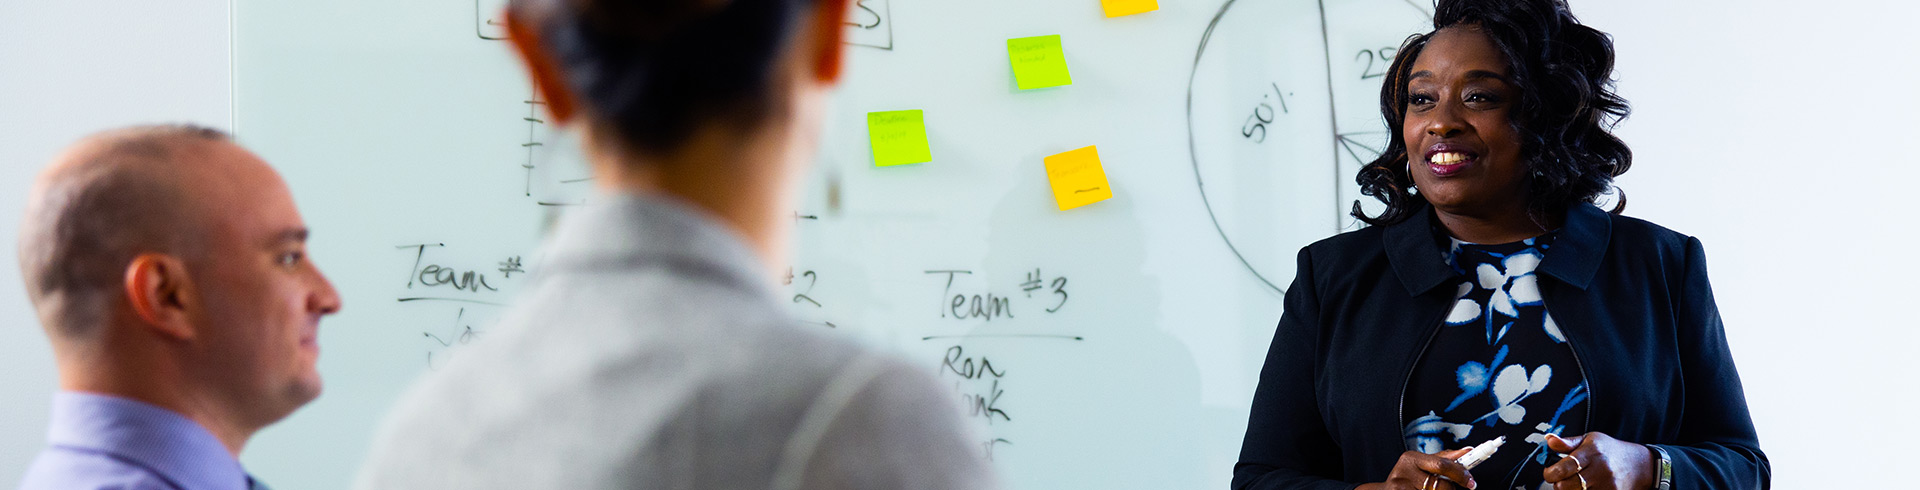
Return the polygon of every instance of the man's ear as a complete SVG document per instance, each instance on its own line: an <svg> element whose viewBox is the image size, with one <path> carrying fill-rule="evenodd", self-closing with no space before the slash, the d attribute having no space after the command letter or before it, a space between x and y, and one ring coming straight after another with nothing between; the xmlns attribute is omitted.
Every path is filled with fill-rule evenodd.
<svg viewBox="0 0 1920 490"><path fill-rule="evenodd" d="M196 333L187 313L187 305L191 303L193 293L184 263L175 257L156 253L145 253L135 257L127 267L124 280L124 293L133 312L143 325L169 337L184 340L193 338Z"/></svg>
<svg viewBox="0 0 1920 490"><path fill-rule="evenodd" d="M535 90L543 100L552 123L556 126L566 125L577 117L577 101L561 77L559 68L551 54L546 50L536 18L519 14L514 8L508 8L503 14L508 32L508 42L525 67Z"/></svg>
<svg viewBox="0 0 1920 490"><path fill-rule="evenodd" d="M811 13L812 19L811 46L805 47L812 62L815 80L825 84L834 84L839 81L844 67L844 47L845 25L850 6L855 0L816 0Z"/></svg>

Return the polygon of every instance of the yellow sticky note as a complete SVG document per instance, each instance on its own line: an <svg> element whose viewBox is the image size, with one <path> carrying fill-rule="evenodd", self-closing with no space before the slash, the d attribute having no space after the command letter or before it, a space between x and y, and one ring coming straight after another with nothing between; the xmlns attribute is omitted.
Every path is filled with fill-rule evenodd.
<svg viewBox="0 0 1920 490"><path fill-rule="evenodd" d="M1059 34L1022 38L1009 39L1007 43L1009 55L1018 88L1022 90L1070 85L1071 81Z"/></svg>
<svg viewBox="0 0 1920 490"><path fill-rule="evenodd" d="M1059 209L1063 211L1110 199L1113 195L1094 145L1046 157L1044 163Z"/></svg>
<svg viewBox="0 0 1920 490"><path fill-rule="evenodd" d="M1154 11L1158 9L1157 0L1101 0L1106 17L1116 17Z"/></svg>
<svg viewBox="0 0 1920 490"><path fill-rule="evenodd" d="M922 110L903 110L899 111L869 112L868 119L870 140L875 166L881 167L930 162L931 156Z"/></svg>

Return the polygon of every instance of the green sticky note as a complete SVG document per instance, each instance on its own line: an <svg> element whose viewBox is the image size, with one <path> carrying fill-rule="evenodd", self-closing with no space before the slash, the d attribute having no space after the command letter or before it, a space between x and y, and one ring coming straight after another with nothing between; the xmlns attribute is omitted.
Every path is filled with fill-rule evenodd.
<svg viewBox="0 0 1920 490"><path fill-rule="evenodd" d="M1009 39L1007 42L1009 55L1018 88L1022 90L1069 85L1072 83L1066 62L1060 36L1055 35Z"/></svg>
<svg viewBox="0 0 1920 490"><path fill-rule="evenodd" d="M868 116L869 132L875 166L882 167L930 162L931 156L922 110L902 110L898 111L870 112Z"/></svg>

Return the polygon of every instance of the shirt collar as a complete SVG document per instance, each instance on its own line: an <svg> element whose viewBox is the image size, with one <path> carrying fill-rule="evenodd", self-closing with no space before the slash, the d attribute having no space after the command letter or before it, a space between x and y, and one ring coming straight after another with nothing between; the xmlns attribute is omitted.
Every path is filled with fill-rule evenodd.
<svg viewBox="0 0 1920 490"><path fill-rule="evenodd" d="M1576 288L1585 290L1591 282L1610 243L1612 215L1591 204L1581 203L1570 207L1566 215L1566 223L1554 240L1551 252L1547 253L1540 266L1539 273L1554 277Z"/></svg>
<svg viewBox="0 0 1920 490"><path fill-rule="evenodd" d="M558 272L594 272L641 263L663 263L676 267L691 268L737 287L771 299L775 293L764 264L746 245L742 237L704 211L667 196L620 193L600 194L594 201L573 211L556 230L548 246L546 269Z"/></svg>
<svg viewBox="0 0 1920 490"><path fill-rule="evenodd" d="M49 432L49 444L98 451L141 466L185 488L220 490L246 490L250 481L240 464L214 435L196 422L170 410L130 399L106 395L76 392L55 393Z"/></svg>
<svg viewBox="0 0 1920 490"><path fill-rule="evenodd" d="M1611 236L1611 215L1591 204L1581 203L1568 207L1565 222L1553 241L1553 249L1543 260L1538 270L1540 274L1551 276L1578 289L1586 289L1598 268ZM1430 205L1422 204L1415 217L1387 226L1382 235L1390 265L1410 296L1417 296L1449 282L1456 276L1446 262L1446 253L1434 253L1438 245L1431 231L1438 226Z"/></svg>

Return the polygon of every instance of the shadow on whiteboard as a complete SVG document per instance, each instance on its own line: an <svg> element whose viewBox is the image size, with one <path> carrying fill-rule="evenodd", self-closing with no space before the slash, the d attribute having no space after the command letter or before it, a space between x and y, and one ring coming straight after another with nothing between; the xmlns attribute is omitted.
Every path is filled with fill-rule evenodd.
<svg viewBox="0 0 1920 490"><path fill-rule="evenodd" d="M1210 427L1225 417L1211 416L1201 407L1199 370L1191 351L1164 329L1206 326L1159 324L1162 293L1157 279L1145 273L1147 224L1140 219L1125 188L1116 188L1115 198L1065 212L1057 210L1044 173L1037 165L994 208L989 223L988 249L982 264L990 284L1023 284L1014 291L1012 317L981 324L963 338L951 340L939 375L969 401L966 412L987 434L982 442L1011 488L1183 488L1206 479L1210 455L1238 450L1231 427Z"/></svg>

